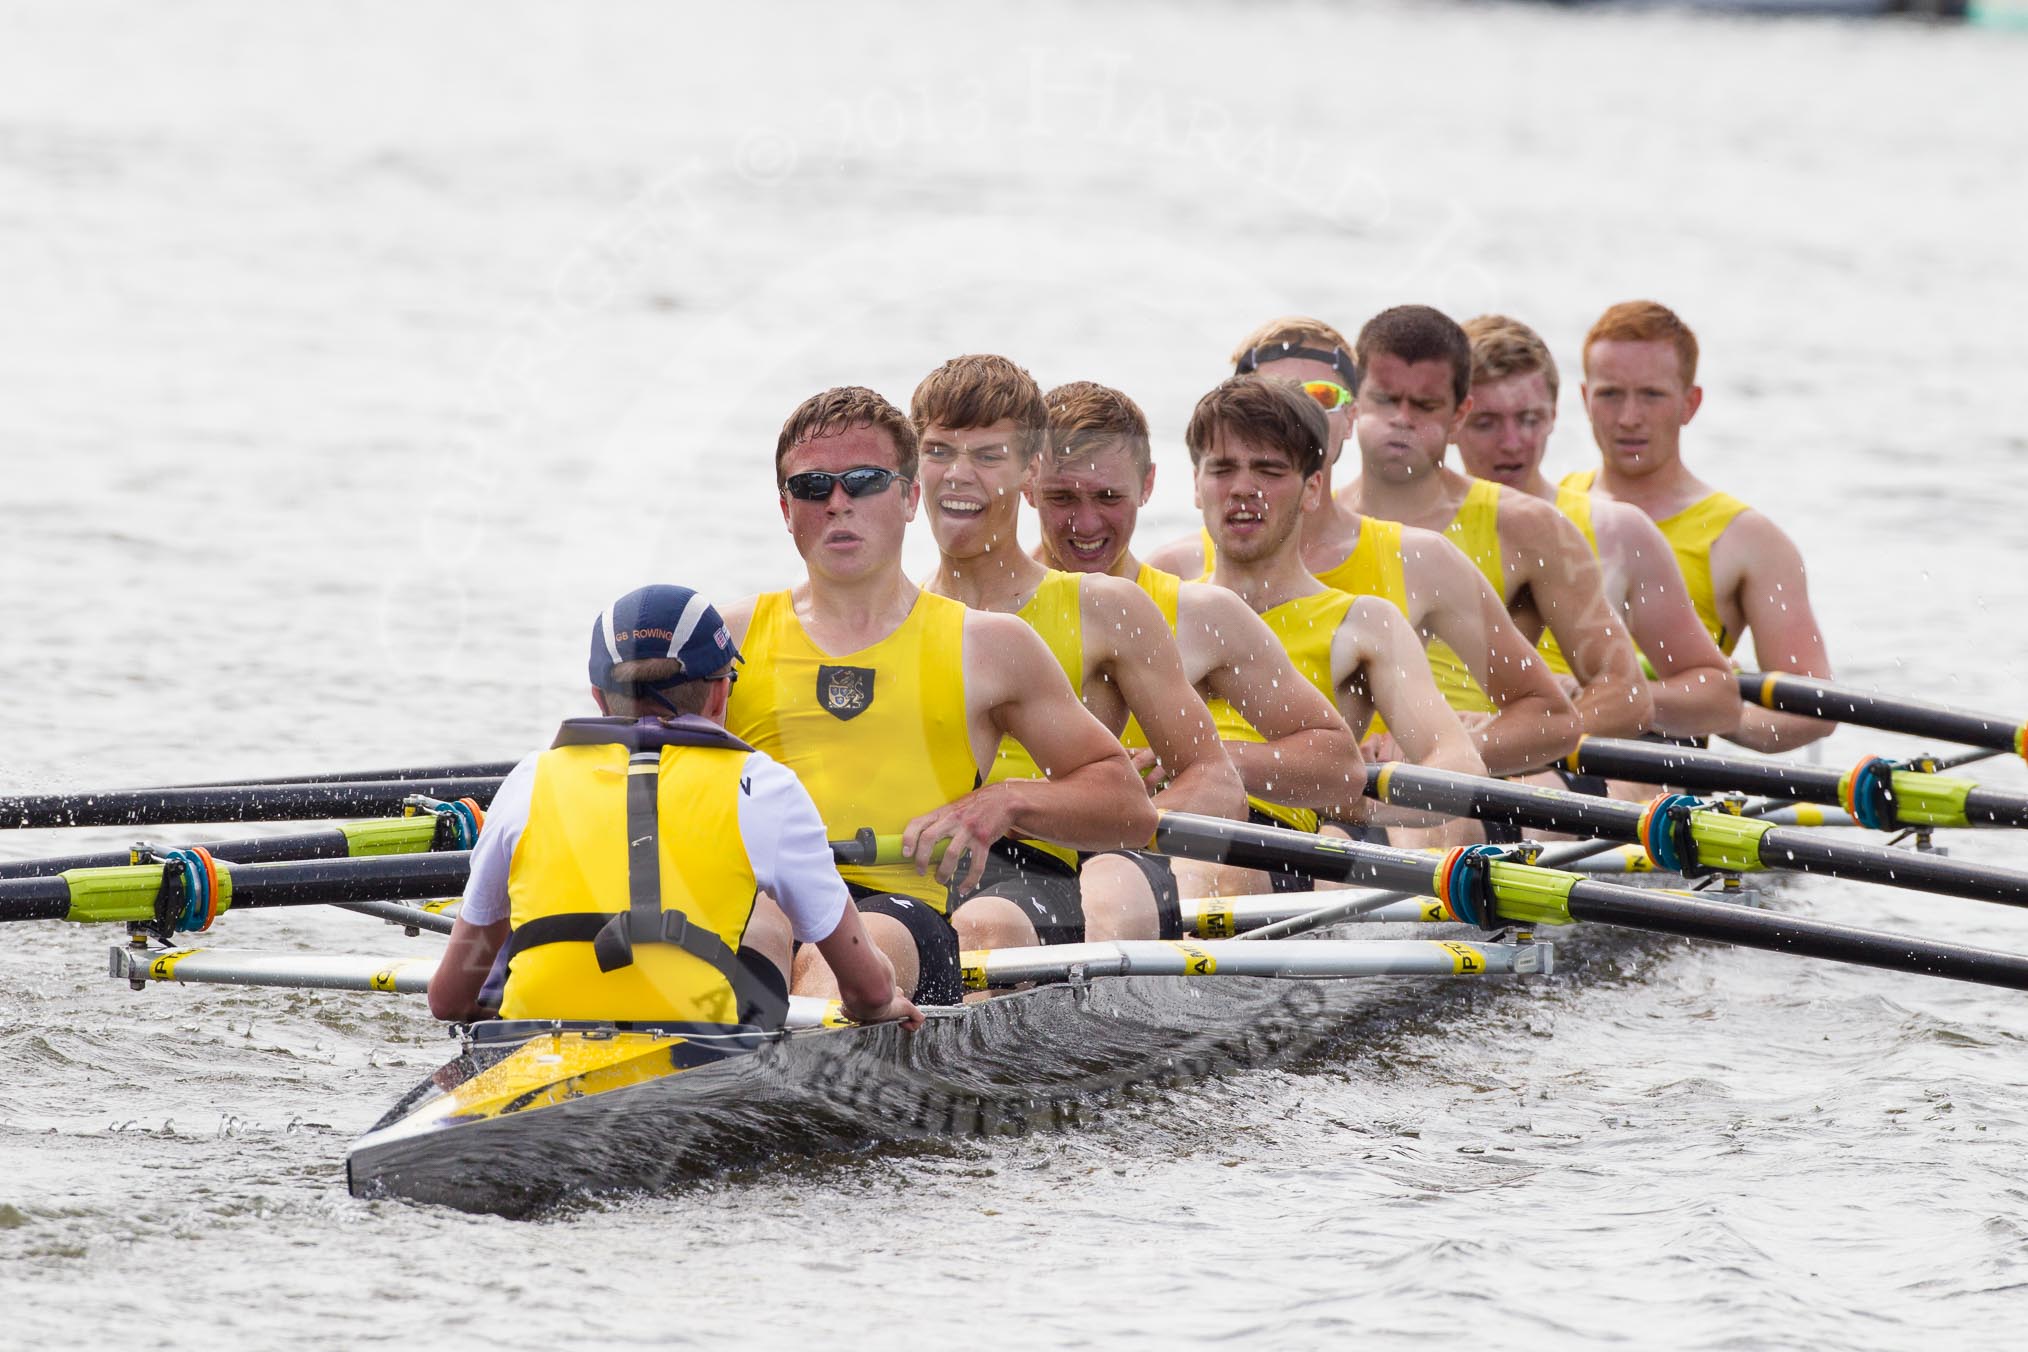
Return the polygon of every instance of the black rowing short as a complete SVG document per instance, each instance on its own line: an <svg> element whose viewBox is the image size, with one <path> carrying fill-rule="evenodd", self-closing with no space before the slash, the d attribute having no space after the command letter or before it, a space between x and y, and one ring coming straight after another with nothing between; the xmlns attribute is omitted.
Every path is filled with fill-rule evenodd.
<svg viewBox="0 0 2028 1352"><path fill-rule="evenodd" d="M1124 858L1136 865L1149 885L1157 911L1158 937L1163 940L1177 940L1183 936L1179 890L1171 860L1166 856L1147 851L1111 850L1084 856L1085 860L1111 855Z"/></svg>
<svg viewBox="0 0 2028 1352"><path fill-rule="evenodd" d="M1598 797L1610 797L1606 779L1601 776L1573 771L1561 765L1552 767L1568 789L1573 792Z"/></svg>
<svg viewBox="0 0 2028 1352"><path fill-rule="evenodd" d="M991 845L979 889L960 898L952 897L951 912L954 916L960 906L983 896L1001 896L1016 903L1028 916L1042 944L1082 942L1086 932L1079 879L1074 867L1046 852L1024 842L1002 838Z"/></svg>
<svg viewBox="0 0 2028 1352"><path fill-rule="evenodd" d="M948 921L924 901L891 892L877 892L848 882L848 887L862 915L875 914L889 917L904 925L915 947L919 974L911 999L920 1005L954 1005L962 1002L963 992L957 936Z"/></svg>

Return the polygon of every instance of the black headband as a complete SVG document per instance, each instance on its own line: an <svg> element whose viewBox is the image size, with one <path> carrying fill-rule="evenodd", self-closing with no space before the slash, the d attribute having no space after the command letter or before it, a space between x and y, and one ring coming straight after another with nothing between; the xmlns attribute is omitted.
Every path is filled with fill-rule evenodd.
<svg viewBox="0 0 2028 1352"><path fill-rule="evenodd" d="M1358 374L1352 359L1339 347L1324 350L1300 346L1287 342L1264 347L1255 347L1241 354L1235 365L1235 374L1247 374L1256 372L1261 362L1288 359L1309 359L1330 365L1344 377L1347 388L1356 391Z"/></svg>

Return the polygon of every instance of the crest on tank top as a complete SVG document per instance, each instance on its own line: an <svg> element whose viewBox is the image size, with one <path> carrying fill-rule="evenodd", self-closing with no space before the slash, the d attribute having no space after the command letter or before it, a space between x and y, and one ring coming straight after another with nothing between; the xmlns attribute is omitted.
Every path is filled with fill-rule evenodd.
<svg viewBox="0 0 2028 1352"><path fill-rule="evenodd" d="M825 711L845 722L869 708L874 698L874 669L845 666L820 665L816 677L816 691L818 702Z"/></svg>

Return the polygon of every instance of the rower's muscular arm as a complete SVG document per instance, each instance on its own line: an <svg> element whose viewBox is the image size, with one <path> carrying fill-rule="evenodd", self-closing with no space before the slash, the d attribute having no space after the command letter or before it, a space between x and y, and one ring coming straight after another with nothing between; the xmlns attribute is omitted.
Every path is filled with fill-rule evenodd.
<svg viewBox="0 0 2028 1352"><path fill-rule="evenodd" d="M1601 512L1602 500L1594 505L1594 521L1604 547L1611 531L1613 557L1625 562L1626 574L1625 617L1633 639L1656 672L1648 687L1655 707L1652 729L1671 736L1694 737L1714 733L1729 734L1738 724L1742 709L1729 663L1697 616L1667 540L1644 512L1615 503L1620 510Z"/></svg>
<svg viewBox="0 0 2028 1352"><path fill-rule="evenodd" d="M1417 629L1448 644L1499 708L1498 714L1472 731L1478 752L1491 774L1504 775L1538 769L1566 755L1576 744L1582 730L1577 712L1530 643L1514 625L1501 600L1471 562L1447 540L1433 536L1404 551L1411 603L1419 611Z"/></svg>
<svg viewBox="0 0 2028 1352"><path fill-rule="evenodd" d="M1600 565L1576 525L1552 507L1519 493L1503 494L1503 507L1513 506L1503 517L1503 537L1511 576L1522 581L1580 684L1573 703L1585 734L1634 738L1647 729L1653 718L1653 704L1632 643L1604 593Z"/></svg>
<svg viewBox="0 0 2028 1352"><path fill-rule="evenodd" d="M1116 686L1126 706L1139 721L1157 761L1170 778L1153 799L1158 809L1232 818L1245 816L1245 794L1240 775L1227 755L1205 702L1187 679L1176 643L1170 638L1166 620L1154 601L1133 582L1108 576L1088 576L1079 589L1086 642L1095 645L1094 664Z"/></svg>
<svg viewBox="0 0 2028 1352"><path fill-rule="evenodd" d="M1418 765L1478 776L1488 773L1472 736L1442 696L1430 671L1419 636L1392 605L1375 597L1362 597L1354 604L1334 643L1334 668L1360 679L1402 757ZM1369 821L1387 826L1434 826L1440 829L1395 843L1419 845L1475 844L1484 838L1476 822L1369 802Z"/></svg>
<svg viewBox="0 0 2028 1352"><path fill-rule="evenodd" d="M1810 603L1804 561L1792 541L1775 523L1755 510L1741 514L1713 547L1714 588L1721 598L1732 597L1752 638L1759 667L1827 679L1833 676L1826 644ZM1760 753L1791 749L1830 735L1835 723L1743 704L1738 726L1727 737Z"/></svg>
<svg viewBox="0 0 2028 1352"><path fill-rule="evenodd" d="M481 1008L477 1001L496 957L509 935L510 922L505 919L486 925L474 925L460 917L454 920L448 944L428 985L428 1000L432 1015L441 1020L470 1020L489 1016L493 1012Z"/></svg>
<svg viewBox="0 0 2028 1352"><path fill-rule="evenodd" d="M1371 802L1363 797L1364 763L1353 731L1328 698L1297 672L1271 629L1235 594L1221 587L1185 582L1179 611L1178 644L1208 660L1191 662L1192 669L1206 670L1204 689L1235 707L1265 741L1225 743L1225 749L1249 791L1273 802L1313 809L1339 821L1363 821Z"/></svg>
<svg viewBox="0 0 2028 1352"><path fill-rule="evenodd" d="M921 868L930 868L937 843L950 842L935 874L948 883L969 853L961 890L975 889L984 870L986 847L1003 836L1031 837L1086 851L1146 847L1158 817L1122 746L1080 702L1044 641L1015 615L973 611L966 614L962 663L976 759L988 766L1001 735L1018 740L1048 777L1044 780L1008 780L985 786L910 822L903 831L902 848Z"/></svg>

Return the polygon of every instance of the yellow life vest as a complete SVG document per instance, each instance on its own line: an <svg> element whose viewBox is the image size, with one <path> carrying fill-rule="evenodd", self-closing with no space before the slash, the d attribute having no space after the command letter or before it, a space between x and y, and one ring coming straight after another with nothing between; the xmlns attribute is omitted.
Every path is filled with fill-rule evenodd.
<svg viewBox="0 0 2028 1352"><path fill-rule="evenodd" d="M1136 585L1155 602L1162 614L1172 636L1177 632L1181 581L1179 577L1143 563L1138 570L1135 580ZM1146 748L1150 745L1138 719L1131 716L1121 735L1122 744L1131 749Z"/></svg>
<svg viewBox="0 0 2028 1352"><path fill-rule="evenodd" d="M1328 590L1287 601L1260 615L1288 654L1292 666L1336 707L1331 655L1333 641L1355 597L1342 591ZM1215 698L1208 703L1221 740L1263 743L1265 739L1229 702ZM1319 817L1313 809L1292 807L1249 796L1249 804L1282 824L1301 831L1315 832Z"/></svg>
<svg viewBox="0 0 2028 1352"><path fill-rule="evenodd" d="M745 664L731 693L727 729L793 771L811 795L832 838L848 838L862 828L895 835L913 818L957 799L979 784L966 714L963 668L964 605L923 591L902 624L883 640L856 652L834 655L818 650L798 622L789 591L761 596L742 644ZM947 889L935 877L903 864L840 867L846 881L879 892L893 892L923 901L941 914L947 909Z"/></svg>
<svg viewBox="0 0 2028 1352"><path fill-rule="evenodd" d="M627 719L585 719L565 724L557 745L537 758L528 817L509 864L510 931L501 1016L515 1018L690 1022L727 1025L756 1021L749 998L752 978L737 955L758 889L737 821L741 773L752 750L705 723L711 736L671 743Z"/></svg>
<svg viewBox="0 0 2028 1352"><path fill-rule="evenodd" d="M1727 631L1718 611L1710 560L1712 546L1737 517L1750 507L1732 495L1715 491L1681 511L1654 523L1669 542L1698 616L1723 653L1730 657L1740 636ZM1598 473L1595 469L1568 474L1559 485L1581 493L1591 493Z"/></svg>
<svg viewBox="0 0 2028 1352"><path fill-rule="evenodd" d="M1073 692L1082 698L1082 681L1084 672L1081 573L1051 570L1026 604L1017 612L1020 619L1041 636L1069 681ZM1010 737L1002 737L987 782L991 784L1014 779L1043 779L1044 774L1025 747ZM1023 842L1076 868L1077 852L1053 844L1033 840Z"/></svg>
<svg viewBox="0 0 2028 1352"><path fill-rule="evenodd" d="M1574 487L1568 478L1557 487L1555 503L1558 510L1579 528L1594 556L1598 555L1598 546L1592 516L1591 498L1588 492ZM1571 675L1572 671L1553 633L1545 627L1537 646L1549 670L1559 675Z"/></svg>

